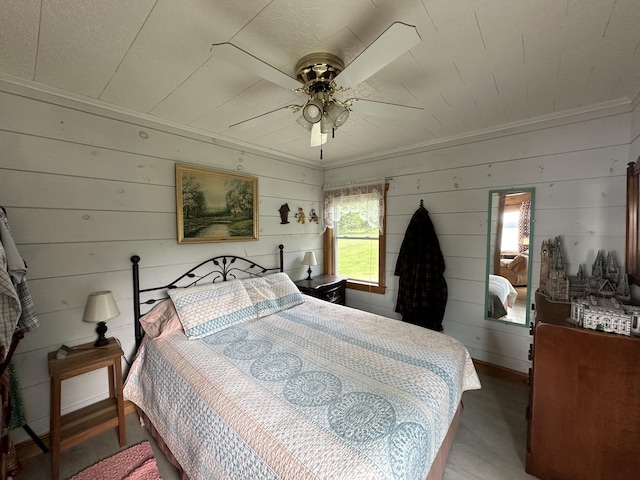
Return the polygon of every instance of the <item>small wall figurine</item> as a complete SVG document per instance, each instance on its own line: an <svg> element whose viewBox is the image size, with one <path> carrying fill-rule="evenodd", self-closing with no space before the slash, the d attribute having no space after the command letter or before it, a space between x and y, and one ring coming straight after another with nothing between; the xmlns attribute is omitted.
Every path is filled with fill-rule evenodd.
<svg viewBox="0 0 640 480"><path fill-rule="evenodd" d="M280 224L286 224L290 223L288 220L288 215L290 211L289 207L287 203L286 203L282 205L281 206L279 210L281 220Z"/></svg>
<svg viewBox="0 0 640 480"><path fill-rule="evenodd" d="M319 219L315 211L315 209L311 209L309 222L313 222L318 223L319 221Z"/></svg>
<svg viewBox="0 0 640 480"><path fill-rule="evenodd" d="M297 219L298 223L304 224L306 219L305 214L302 208L300 206L298 209L298 213L294 214Z"/></svg>

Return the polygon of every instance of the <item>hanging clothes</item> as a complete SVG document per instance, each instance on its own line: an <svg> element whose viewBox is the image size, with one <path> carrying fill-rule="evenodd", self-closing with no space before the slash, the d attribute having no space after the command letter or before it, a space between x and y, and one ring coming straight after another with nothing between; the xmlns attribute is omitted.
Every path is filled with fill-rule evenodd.
<svg viewBox="0 0 640 480"><path fill-rule="evenodd" d="M5 209L0 206L0 351L2 351L0 362L3 366L4 371L0 372L0 380L3 402L10 403L11 417L3 419L9 430L20 426L27 427L18 381L11 356L16 345L24 332L35 330L39 325L31 295L26 282L26 276L27 266L19 253L12 237ZM4 464L4 472L6 477L14 477L22 471L22 466L17 456L15 448L9 434L2 441L6 443L6 456Z"/></svg>
<svg viewBox="0 0 640 480"><path fill-rule="evenodd" d="M14 331L20 317L22 310L18 295L7 268L7 257L4 247L0 241L0 346L1 348L0 363L8 351L10 346Z"/></svg>
<svg viewBox="0 0 640 480"><path fill-rule="evenodd" d="M39 321L36 315L32 298L25 278L27 267L19 253L12 237L7 216L3 208L0 208L0 345L5 346L5 353L7 352L11 343L14 331L18 329L23 332L32 331L39 327Z"/></svg>
<svg viewBox="0 0 640 480"><path fill-rule="evenodd" d="M395 312L402 313L402 320L437 331L443 331L442 322L448 297L447 283L444 277L445 265L443 257L435 230L428 213L421 200L421 206L414 214L407 228L399 253L394 274L399 277L399 288Z"/></svg>

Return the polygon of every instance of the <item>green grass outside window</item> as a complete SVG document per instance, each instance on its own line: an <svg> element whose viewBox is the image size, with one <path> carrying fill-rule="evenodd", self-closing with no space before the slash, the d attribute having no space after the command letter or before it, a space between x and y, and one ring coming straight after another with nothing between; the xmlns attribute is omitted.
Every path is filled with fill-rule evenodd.
<svg viewBox="0 0 640 480"><path fill-rule="evenodd" d="M379 257L378 246L378 240L365 240L343 239L337 238L337 274L355 280L361 280L369 282L377 282L379 277L378 274Z"/></svg>

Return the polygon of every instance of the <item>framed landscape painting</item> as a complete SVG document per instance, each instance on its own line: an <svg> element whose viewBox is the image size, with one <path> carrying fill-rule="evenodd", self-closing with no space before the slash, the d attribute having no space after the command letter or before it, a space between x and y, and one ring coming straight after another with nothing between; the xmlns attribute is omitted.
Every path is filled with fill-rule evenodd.
<svg viewBox="0 0 640 480"><path fill-rule="evenodd" d="M176 183L178 243L195 243L258 240L258 179L255 177L185 164L176 164Z"/></svg>

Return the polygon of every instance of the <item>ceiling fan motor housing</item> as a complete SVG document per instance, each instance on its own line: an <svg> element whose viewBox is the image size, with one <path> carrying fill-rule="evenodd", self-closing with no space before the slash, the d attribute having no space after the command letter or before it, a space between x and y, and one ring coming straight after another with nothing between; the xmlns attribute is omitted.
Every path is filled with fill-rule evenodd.
<svg viewBox="0 0 640 480"><path fill-rule="evenodd" d="M329 53L313 53L303 57L296 65L296 75L299 81L303 83L310 94L314 93L317 91L323 91L333 93L333 87L331 84L333 80L344 68L344 64L340 58Z"/></svg>

